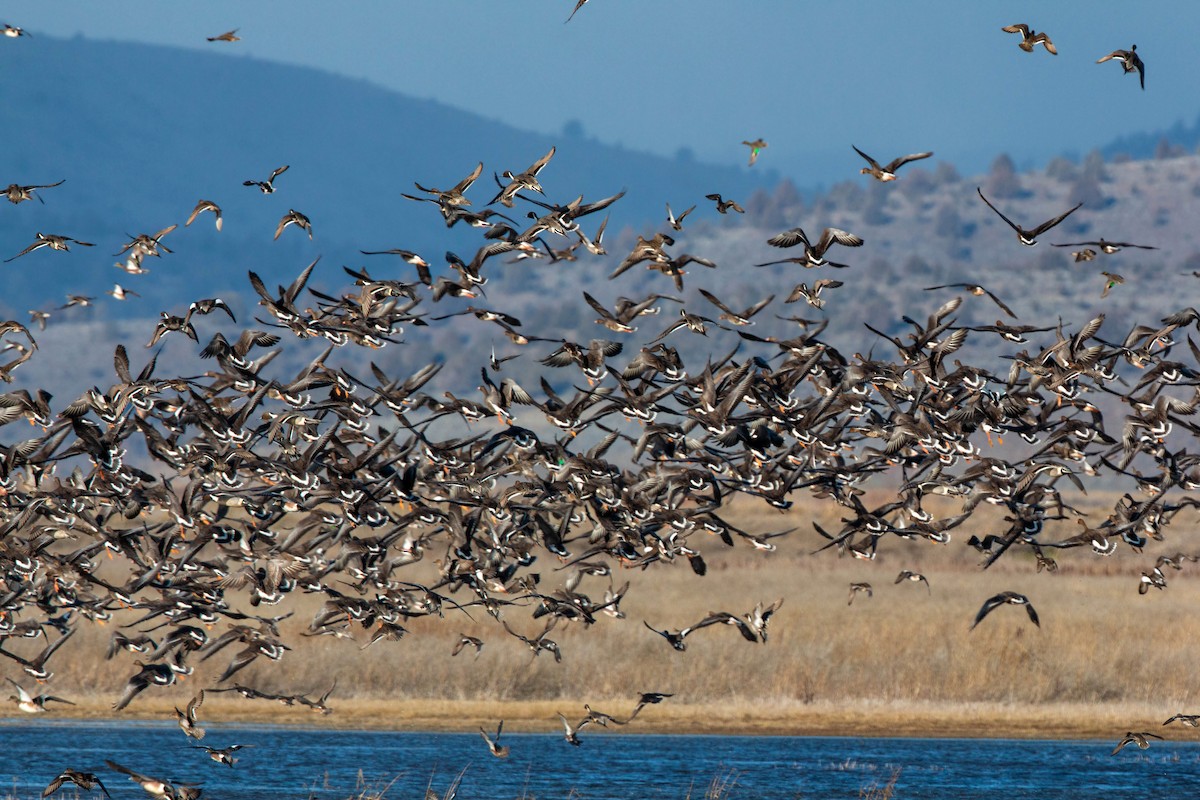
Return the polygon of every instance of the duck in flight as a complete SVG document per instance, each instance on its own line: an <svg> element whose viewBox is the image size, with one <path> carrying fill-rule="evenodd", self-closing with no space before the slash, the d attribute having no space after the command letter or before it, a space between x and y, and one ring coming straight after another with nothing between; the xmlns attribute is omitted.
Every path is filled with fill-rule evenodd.
<svg viewBox="0 0 1200 800"><path fill-rule="evenodd" d="M1117 755L1127 744L1136 744L1140 749L1144 750L1149 747L1149 743L1148 738L1161 740L1164 738L1150 732L1127 732L1114 749L1110 755Z"/></svg>
<svg viewBox="0 0 1200 800"><path fill-rule="evenodd" d="M1012 318L1016 319L1017 315L1004 303L994 294L981 285L968 283L956 283L954 284L940 285L926 288L925 290L930 291L947 288L954 288L963 289L975 296L986 296L990 299L1002 310Z"/></svg>
<svg viewBox="0 0 1200 800"><path fill-rule="evenodd" d="M1055 218L1050 219L1031 229L1025 229L1015 223L996 208L982 193L981 189L977 186L977 191L982 200L1016 232L1021 243L1027 246L1036 246L1036 238L1059 224L1067 217L1084 204L1082 202Z"/></svg>
<svg viewBox="0 0 1200 800"><path fill-rule="evenodd" d="M266 181L261 181L247 180L243 182L243 186L257 186L263 194L270 194L275 192L274 180L288 170L290 165L284 165L274 170Z"/></svg>
<svg viewBox="0 0 1200 800"><path fill-rule="evenodd" d="M1021 34L1022 38L1018 45L1024 52L1032 52L1037 44L1041 43L1050 54L1057 55L1057 51L1046 32L1036 33L1027 24L1021 23L1003 27L1001 31Z"/></svg>
<svg viewBox="0 0 1200 800"><path fill-rule="evenodd" d="M578 11L589 1L587 0L576 0L575 5L571 13L568 18L564 23L565 24L570 22Z"/></svg>
<svg viewBox="0 0 1200 800"><path fill-rule="evenodd" d="M51 234L44 234L38 231L34 242L29 245L16 255L3 262L8 263L35 250L45 247L52 249L66 252L70 250L69 242L82 246L91 247L96 246L92 243L81 241L68 236Z"/></svg>
<svg viewBox="0 0 1200 800"><path fill-rule="evenodd" d="M883 182L893 181L897 179L896 171L902 166L912 161L928 158L932 156L934 152L925 152L898 157L893 160L886 165L881 167L877 161L853 145L855 152L868 162L869 166L861 169L859 174L868 174Z"/></svg>
<svg viewBox="0 0 1200 800"><path fill-rule="evenodd" d="M1109 54L1097 60L1097 63L1103 63L1110 60L1117 60L1121 65L1125 74L1136 71L1139 77L1140 86L1144 91L1144 63L1137 53L1137 47L1135 43L1130 50L1116 50Z"/></svg>
<svg viewBox="0 0 1200 800"><path fill-rule="evenodd" d="M2 193L11 203L18 204L24 201L36 198L40 202L44 204L44 200L36 192L36 190L56 187L64 183L65 179L52 184L42 185L30 185L10 184Z"/></svg>
<svg viewBox="0 0 1200 800"><path fill-rule="evenodd" d="M1125 248L1131 248L1149 250L1159 249L1157 247L1123 242L1112 242L1105 240L1102 237L1095 241L1085 241L1085 242L1053 244L1054 247L1084 247L1093 246L1097 248L1102 252L1106 254L1114 254ZM1079 260L1091 260L1089 259L1076 259Z"/></svg>
<svg viewBox="0 0 1200 800"><path fill-rule="evenodd" d="M747 140L743 140L742 144L750 148L750 153L748 165L753 166L756 162L759 155L762 150L768 147L768 143L760 137L752 141Z"/></svg>

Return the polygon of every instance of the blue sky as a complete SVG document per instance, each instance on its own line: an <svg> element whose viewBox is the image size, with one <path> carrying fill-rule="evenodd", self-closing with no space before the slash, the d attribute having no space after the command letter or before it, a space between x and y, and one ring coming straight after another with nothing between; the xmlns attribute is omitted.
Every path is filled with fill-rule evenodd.
<svg viewBox="0 0 1200 800"><path fill-rule="evenodd" d="M1200 4L1135 4L1105 0L1054 4L947 0L803 2L756 0L593 0L566 26L573 0L517 0L412 2L373 0L342 4L304 0L247 3L242 0L177 3L154 0L8 0L1 20L42 34L157 43L310 66L360 78L414 96L431 98L530 130L553 133L574 118L600 140L668 155L688 146L703 160L730 163L745 161L741 139L763 137L771 144L761 160L807 185L855 175L860 164L851 142L882 160L928 148L968 173L984 168L997 153L1008 152L1022 165L1038 165L1057 152L1084 153L1124 133L1164 128L1197 118L1192 42L1200 17ZM1113 63L1095 65L1096 58L1136 42L1148 66L1145 93ZM1051 34L1060 54L1024 53L1001 26L1022 21ZM208 44L204 38L237 27L243 42ZM4 39L4 48L25 43Z"/></svg>

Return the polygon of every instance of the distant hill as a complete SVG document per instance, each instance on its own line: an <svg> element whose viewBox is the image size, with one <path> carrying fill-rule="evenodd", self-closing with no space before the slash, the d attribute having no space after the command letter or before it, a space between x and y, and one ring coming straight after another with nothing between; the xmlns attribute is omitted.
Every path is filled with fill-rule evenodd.
<svg viewBox="0 0 1200 800"><path fill-rule="evenodd" d="M610 231L662 217L664 198L682 202L717 190L735 198L780 180L775 172L699 164L685 152L672 160L598 143L570 125L559 138L529 133L429 100L404 96L358 80L249 58L146 45L41 37L5 50L0 95L6 112L5 163L0 185L66 183L43 193L44 201L0 208L0 259L21 251L38 231L68 235L99 245L68 254L39 252L6 266L3 304L12 314L61 302L66 292L98 295L118 280L141 293L152 314L187 297L244 289L247 268L279 281L319 254L334 265L364 263L357 250L405 247L439 260L444 250L471 247L476 238L460 229L447 233L434 206L402 199L415 180L433 187L451 187L483 160L485 171L469 195L480 207L497 192L491 173L522 170L557 144L558 154L541 176L549 198L565 203L582 191L592 200L626 189L629 193L614 210ZM125 234L152 233L175 222L182 226L163 241L177 254L149 262L153 275L133 279L112 268ZM181 224L200 197L213 200L225 209L225 229L218 235L209 216L185 231ZM291 207L312 219L315 242L290 229L277 243L270 240L279 219ZM246 179L262 180L283 163L292 166L269 197L241 184ZM514 103L553 101L525 87L511 87ZM139 313L114 306L104 314Z"/></svg>
<svg viewBox="0 0 1200 800"><path fill-rule="evenodd" d="M1200 158L1163 147L1149 160L1055 159L1043 170L1020 173L1002 156L988 174L967 178L937 159L904 167L899 181L885 185L857 175L818 194L805 194L774 172L708 166L687 158L663 159L595 143L574 129L555 139L519 131L454 109L312 70L166 48L38 37L37 47L7 49L0 94L10 112L3 183L67 183L42 192L46 203L0 204L0 258L17 253L41 230L97 243L65 253L38 251L6 265L0 319L27 320L30 307L55 311L47 331L35 332L42 351L16 374L19 385L48 388L63 398L111 380L113 346L123 341L143 364L159 310L183 311L191 299L221 295L232 305L239 324L215 316L198 324L202 343L218 325L229 333L259 324L245 272L253 269L270 285L289 282L312 258L323 257L309 286L339 293L351 284L341 265L367 266L375 276L413 280L413 270L393 258L361 256L357 250L402 247L422 252L443 274L442 252L452 248L468 259L483 242L474 229L446 230L434 206L402 199L413 183L451 187L483 159L486 173L469 193L478 209L495 194L491 171L522 170L557 143L558 153L541 177L550 199L564 203L582 192L591 200L628 188L628 195L611 208L606 258L580 253L577 261L488 262L486 296L474 302L520 317L526 331L553 339L623 338L629 355L678 320L678 305L666 300L661 317L640 317L636 336L614 335L597 326L581 295L586 290L601 303L657 292L680 297L689 311L716 319L720 312L697 293L701 286L738 309L774 294L774 303L755 320L754 335L797 336L795 317L830 323L820 339L846 352L881 353L893 346L866 330L864 322L892 336L905 336L940 305L962 291L928 286L981 283L1014 309L1023 322L1073 327L1102 312L1109 321L1101 336L1193 304L1200 261ZM548 344L516 348L497 326L466 315L433 329L410 325L396 347L343 355L349 369L364 375L372 358L394 374L471 351L468 363L479 364L493 347L501 355L529 353L505 366L506 373L535 386ZM767 246L768 237L800 224L815 239L826 225L844 228L866 239L861 249L834 248L829 256L849 269L752 266L794 254ZM222 204L227 222L219 234L208 215L163 239L174 253L146 261L153 274L129 277L111 266L126 237L182 222L200 197ZM681 292L665 276L638 265L613 283L606 278L642 235L659 230L676 236L670 252L696 254L720 265L713 271L691 264ZM979 185L1009 215L1031 227L1083 201L1083 208L1029 249L977 197ZM690 364L740 345L739 336L710 328L707 337L681 330L668 336ZM1102 238L1154 246L1075 264L1065 243ZM174 333L164 341L163 369L202 370L193 343ZM957 325L985 325L1007 316L985 297L967 297L954 315ZM783 302L797 284L825 278L845 283L826 292L824 308ZM325 344L311 340L275 362L280 374L295 375ZM292 207L312 218L314 242L295 229L272 241L276 223ZM473 392L479 373L446 371L439 389ZM704 195L716 190L743 203L747 213L719 215ZM271 196L241 185L290 163ZM668 200L677 213L697 203L682 232L668 231L663 205ZM58 310L68 292L100 296L96 308ZM433 317L464 310L468 301L448 299L417 310ZM144 295L121 304L101 294L118 280ZM1125 280L1103 298L1104 270ZM1054 332L1031 336L1033 352L1055 341ZM563 369L549 377L564 386L579 378ZM966 347L986 347L995 337L978 335ZM590 232L602 221L598 215L584 222Z"/></svg>

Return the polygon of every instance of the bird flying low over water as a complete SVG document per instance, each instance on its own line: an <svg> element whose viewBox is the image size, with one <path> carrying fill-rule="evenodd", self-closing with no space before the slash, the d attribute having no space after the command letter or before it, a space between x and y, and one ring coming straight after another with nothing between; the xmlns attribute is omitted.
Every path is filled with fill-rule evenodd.
<svg viewBox="0 0 1200 800"><path fill-rule="evenodd" d="M1139 77L1140 86L1144 91L1144 63L1137 53L1137 47L1135 43L1129 50L1116 50L1109 54L1098 59L1096 63L1103 63L1110 60L1116 60L1121 64L1124 74L1136 71Z"/></svg>
<svg viewBox="0 0 1200 800"><path fill-rule="evenodd" d="M1046 50L1053 55L1057 55L1057 51L1046 32L1036 33L1027 25L1022 23L1003 27L1001 31L1021 34L1022 38L1018 45L1024 52L1032 52L1037 44L1043 44Z"/></svg>
<svg viewBox="0 0 1200 800"><path fill-rule="evenodd" d="M481 726L479 729L480 733L486 744L490 753L497 758L505 758L509 755L510 747L499 744L503 726L503 720L501 720L498 725L495 736L491 737Z"/></svg>
<svg viewBox="0 0 1200 800"><path fill-rule="evenodd" d="M1004 591L986 600L980 609L970 628L972 630L993 610L1001 605L1008 604L1024 606L1030 620L1035 626L1040 627L1038 615L1029 600L1025 595L1010 591Z"/></svg>
<svg viewBox="0 0 1200 800"><path fill-rule="evenodd" d="M242 40L236 34L238 29L234 29L215 36L206 37L207 41L212 42L236 42Z"/></svg>
<svg viewBox="0 0 1200 800"><path fill-rule="evenodd" d="M1057 217L1050 219L1031 229L1026 229L1015 223L996 208L982 193L981 189L977 187L978 194L989 207L1016 232L1021 243L1027 246L1036 246L1036 238L1047 231L1055 227L1076 210L1082 206L1082 202Z"/></svg>
<svg viewBox="0 0 1200 800"><path fill-rule="evenodd" d="M854 151L868 162L869 166L861 169L859 174L868 174L883 182L893 181L897 179L896 171L902 166L910 162L931 157L933 152L925 152L898 157L882 167L871 157L852 144Z"/></svg>
<svg viewBox="0 0 1200 800"><path fill-rule="evenodd" d="M1127 744L1136 744L1138 748L1144 750L1149 747L1149 743L1148 738L1160 740L1164 738L1151 732L1127 732L1123 738L1118 743L1110 755L1117 755Z"/></svg>

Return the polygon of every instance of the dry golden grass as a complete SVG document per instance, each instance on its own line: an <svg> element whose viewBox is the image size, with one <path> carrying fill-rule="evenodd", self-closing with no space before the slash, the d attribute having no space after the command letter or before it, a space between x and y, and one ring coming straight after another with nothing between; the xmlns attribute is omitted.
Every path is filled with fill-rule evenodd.
<svg viewBox="0 0 1200 800"><path fill-rule="evenodd" d="M331 717L230 694L210 695L201 715L211 719L263 720L372 727L473 729L483 721L504 718L508 730L545 730L555 725L555 713L580 714L584 701L619 717L628 713L639 691L674 692L672 700L647 708L629 730L741 730L776 733L1099 736L1152 724L1199 704L1193 666L1200 655L1200 564L1170 572L1168 589L1138 596L1138 576L1159 554L1189 549L1182 517L1168 532L1177 539L1105 558L1083 550L1062 551L1057 574L1037 573L1028 554L1016 551L982 572L978 555L961 542L974 531L956 531L950 546L885 539L874 563L809 552L821 544L804 509L787 513L741 513L739 523L759 533L797 526L773 554L707 542L708 575L695 576L684 561L614 576L634 586L622 604L626 619L601 618L587 630L580 623L562 624L550 634L562 647L563 663L532 652L476 607L471 618L448 607L445 619L410 619L404 639L359 649L369 634L358 630L358 642L299 635L320 603L319 597L295 598L267 613L297 610L282 626L293 649L278 663L255 664L230 680L270 691L318 696L337 678ZM127 653L107 662L101 657L112 627L88 626L55 658L52 691L82 703L66 712L103 717L134 668ZM710 626L689 636L687 652L676 652L642 624L675 629L695 623L711 609L740 613L783 597L785 603L770 623L768 644L747 644L731 626ZM238 647L234 645L206 662L193 658L197 673L172 690L149 689L122 714L161 716L216 679ZM1043 625L1035 629L1021 608L999 607L972 632L969 627L983 600L1005 589L1025 593L1036 607ZM481 637L487 643L477 659L469 649L453 659L449 653L461 632ZM513 628L531 636L541 629L524 608L506 614ZM922 571L931 584L892 583L901 568ZM542 560L542 589L551 591L565 575ZM846 604L851 581L869 581L875 593ZM580 590L602 597L607 578L585 577ZM838 527L837 517L826 511L821 523Z"/></svg>

